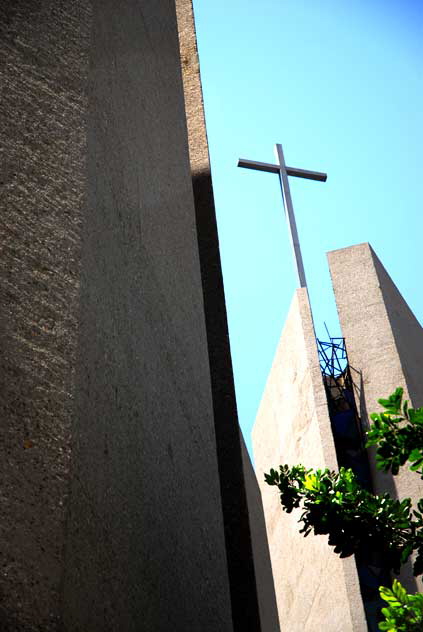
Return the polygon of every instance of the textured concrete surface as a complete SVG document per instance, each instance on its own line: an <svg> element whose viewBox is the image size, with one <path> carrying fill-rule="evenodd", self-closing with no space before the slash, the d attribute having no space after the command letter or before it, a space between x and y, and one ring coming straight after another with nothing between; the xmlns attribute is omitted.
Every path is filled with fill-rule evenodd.
<svg viewBox="0 0 423 632"><path fill-rule="evenodd" d="M314 330L307 291L299 288L294 295L268 380L253 431L253 443L257 477L261 489L275 585L281 630L289 632L316 632L322 630L333 632L362 631L367 629L360 593L354 558L339 559L327 545L327 537L310 535L306 538L299 534L299 510L288 515L282 511L277 490L265 484L263 474L282 463L295 464L301 463L309 467L337 467L336 457L325 395L317 354Z"/></svg>
<svg viewBox="0 0 423 632"><path fill-rule="evenodd" d="M174 2L166 1L29 1L18 0L1 4L2 70L1 140L4 148L2 222L2 387L0 548L3 560L1 570L1 629L7 631L102 631L233 630L206 330L195 210L188 147Z"/></svg>
<svg viewBox="0 0 423 632"><path fill-rule="evenodd" d="M328 258L341 326L351 366L355 369L352 374L357 386L361 417L366 429L369 423L368 414L382 409L376 400L390 395L399 385L404 388L406 396L414 407L423 406L423 384L421 378L423 363L423 330L369 244L365 243L328 253ZM376 493L388 491L399 498L408 496L416 500L423 496L423 482L413 473L403 468L396 478L382 473L375 468L374 459L371 459L373 485ZM415 589L415 582L408 577L407 583L411 589ZM405 570L404 578L411 573L409 568Z"/></svg>
<svg viewBox="0 0 423 632"><path fill-rule="evenodd" d="M16 0L0 4L2 102L0 127L3 155L1 171L2 197L1 351L1 411L2 487L0 521L0 629L6 631L80 632L198 630L274 631L274 603L259 494L243 447L237 416L201 88L191 2L184 0L173 1L101 0Z"/></svg>
<svg viewBox="0 0 423 632"><path fill-rule="evenodd" d="M89 85L88 154L88 193L82 245L80 358L77 388L77 412L74 432L72 488L65 563L64 598L64 620L67 631L146 630L233 630L232 623L211 391L195 213L191 180L175 10L173 2L97 1L94 6Z"/></svg>
<svg viewBox="0 0 423 632"><path fill-rule="evenodd" d="M262 632L279 632L280 629L273 575L272 570L261 494L252 463L243 438L242 440L242 452L244 476L245 479L251 531L254 563L256 578L261 627Z"/></svg>
<svg viewBox="0 0 423 632"><path fill-rule="evenodd" d="M222 502L234 629L240 632L267 629L268 617L260 622L261 613L269 610L272 599L271 585L269 591L258 585L259 577L268 577L271 569L264 570L265 563L255 555L255 550L265 546L261 541L254 542L261 509L247 496L242 453L242 438L238 423L220 257L209 160L200 75L191 0L177 0L176 5L180 40L181 60L187 120L192 181L195 204L197 233L201 270L212 390L213 405Z"/></svg>
<svg viewBox="0 0 423 632"><path fill-rule="evenodd" d="M0 323L0 482L0 627L2 631L56 630L59 617L59 597L61 584L65 513L68 485L72 407L72 390L78 327L78 297L81 221L85 181L85 121L86 103L85 88L87 75L91 16L90 4L82 0L57 1L5 0L0 3L0 68L1 96L0 109L1 183L0 214Z"/></svg>

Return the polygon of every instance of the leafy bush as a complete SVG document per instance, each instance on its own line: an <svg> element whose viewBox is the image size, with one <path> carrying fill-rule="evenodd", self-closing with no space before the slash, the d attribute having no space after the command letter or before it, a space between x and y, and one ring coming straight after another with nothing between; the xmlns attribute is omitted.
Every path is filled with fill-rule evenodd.
<svg viewBox="0 0 423 632"><path fill-rule="evenodd" d="M413 572L415 576L423 575L423 498L413 509L410 497L401 501L391 498L388 494L374 495L362 487L351 469L340 468L339 472L307 469L301 465L292 466L281 465L278 470L272 469L265 476L266 483L278 487L283 509L288 513L301 506L302 512L299 520L302 524L300 532L307 536L312 532L329 536L328 542L341 557L357 554L364 556L370 552L381 554L387 567L398 573L402 565L415 553ZM378 400L385 412L372 414L367 446L376 446L376 464L379 469L397 475L400 467L406 464L423 479L423 408L413 409L408 407L408 401L403 402L403 388L398 388L389 398ZM378 625L381 630L414 632L423 629L423 595L408 595L399 582L395 580L392 589L380 587L381 598L388 602L388 607L381 609L386 620Z"/></svg>
<svg viewBox="0 0 423 632"><path fill-rule="evenodd" d="M423 628L423 594L417 594L413 595L407 594L405 590L398 580L394 580L392 588L380 587L380 596L388 603L388 607L382 608L382 613L385 617L385 621L379 623L379 629L389 632L421 632Z"/></svg>
<svg viewBox="0 0 423 632"><path fill-rule="evenodd" d="M280 492L280 498L283 509L289 513L301 505L303 510L299 520L304 524L300 530L306 536L312 533L329 535L329 545L334 547L335 553L343 557L362 552L373 551L381 553L392 569L398 572L401 565L407 560L414 549L418 528L423 525L423 516L417 512L415 517L411 517L411 502L408 498L401 502L393 499L387 494L375 496L360 486L352 470L341 468L339 473L327 470L308 470L301 465L290 468L283 464L277 473L273 468L264 478L269 485L276 485Z"/></svg>

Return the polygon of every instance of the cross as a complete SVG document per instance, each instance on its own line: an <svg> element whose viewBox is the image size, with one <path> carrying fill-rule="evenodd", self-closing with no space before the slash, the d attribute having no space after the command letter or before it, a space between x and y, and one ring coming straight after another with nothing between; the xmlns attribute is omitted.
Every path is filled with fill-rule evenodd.
<svg viewBox="0 0 423 632"><path fill-rule="evenodd" d="M323 173L288 167L285 163L283 151L281 144L275 144L275 153L279 164L275 165L242 159L238 160L238 166L255 170L277 173L279 177L283 202L287 216L290 236L293 249L296 266L300 287L307 287L302 257L291 196L289 185L288 176L300 177L302 178L325 182L327 179L327 174Z"/></svg>

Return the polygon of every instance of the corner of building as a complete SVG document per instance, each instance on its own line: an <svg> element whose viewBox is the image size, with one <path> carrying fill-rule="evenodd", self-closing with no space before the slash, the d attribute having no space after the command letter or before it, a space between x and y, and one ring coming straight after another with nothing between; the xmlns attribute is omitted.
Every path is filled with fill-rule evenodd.
<svg viewBox="0 0 423 632"><path fill-rule="evenodd" d="M284 463L292 465L301 463L309 467L337 467L336 454L318 356L313 322L307 290L303 288L295 291L275 356L253 430L253 444L257 476L262 494L281 628L292 631L311 632L324 629L328 632L351 631L361 632L367 629L355 564L353 558L342 560L333 553L325 536L312 536L305 538L299 532L299 509L288 515L282 511L277 490L263 483L263 473Z"/></svg>
<svg viewBox="0 0 423 632"><path fill-rule="evenodd" d="M390 395L397 387L403 387L405 395L413 407L421 406L423 402L423 385L420 378L423 365L423 329L369 243L365 243L327 253L342 333L344 337L350 365L356 380L357 405L360 411L361 422L366 430L369 425L369 413L382 410L377 399ZM415 502L423 496L423 483L415 474L404 468L394 477L376 469L373 449L369 454L372 482L375 493L387 492L400 499L410 496ZM400 576L410 590L416 590L416 584L408 569Z"/></svg>

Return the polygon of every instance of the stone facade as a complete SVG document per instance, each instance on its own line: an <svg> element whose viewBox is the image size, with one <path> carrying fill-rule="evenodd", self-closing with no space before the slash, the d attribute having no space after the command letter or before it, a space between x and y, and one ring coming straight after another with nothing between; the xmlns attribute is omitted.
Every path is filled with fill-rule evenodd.
<svg viewBox="0 0 423 632"><path fill-rule="evenodd" d="M267 623L261 623L252 534L260 522L260 499L242 453L234 390L191 3L180 0L177 5L180 35L173 1L97 0L6 0L0 5L2 99L0 136L3 150L0 299L2 315L0 466L1 470L0 547L3 559L0 575L0 622L4 632L75 632L205 630L276 630L271 614L272 592L266 599ZM270 579L261 559L258 573Z"/></svg>
<svg viewBox="0 0 423 632"><path fill-rule="evenodd" d="M344 631L363 631L367 629L354 559L340 560L327 545L327 537L311 535L305 539L299 532L299 510L289 514L283 513L276 489L265 484L263 473L284 463L292 465L301 463L309 467L337 469L336 454L317 352L314 329L307 291L299 288L294 295L253 429L253 444L257 476L262 493L281 629L291 632Z"/></svg>

